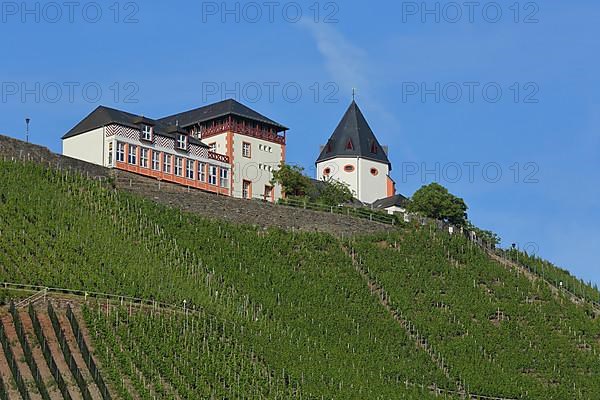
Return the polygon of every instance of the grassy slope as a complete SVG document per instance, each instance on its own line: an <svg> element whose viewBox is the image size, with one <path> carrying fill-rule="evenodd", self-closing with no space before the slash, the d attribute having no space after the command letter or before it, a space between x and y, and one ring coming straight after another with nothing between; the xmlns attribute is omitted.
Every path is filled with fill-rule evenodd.
<svg viewBox="0 0 600 400"><path fill-rule="evenodd" d="M229 225L185 214L130 195L113 192L75 176L67 177L34 165L0 163L0 280L106 292L154 299L204 309L190 322L156 316L129 320L112 315L103 320L103 313L88 313L89 322L127 343L128 337L147 344L145 354L129 353L132 361L154 360L164 375L173 367L169 378L180 393L240 397L286 397L358 399L427 398L429 394L406 388L403 381L453 387L371 295L339 240L324 234L297 234ZM538 286L490 261L482 252L463 241L412 229L403 232L345 243L358 252L371 274L392 296L392 304L412 320L447 361L455 378L460 376L473 391L482 394L547 399L598 397L598 324L585 309L557 299L542 285ZM208 343L196 341L198 332L219 341ZM199 380L185 376L190 371L201 371ZM500 309L505 320L489 320ZM254 368L239 368L243 365L258 363ZM204 345L211 349L206 355L202 350ZM220 359L217 370L210 365ZM583 341L592 347L581 349Z"/></svg>
<svg viewBox="0 0 600 400"><path fill-rule="evenodd" d="M597 398L600 391L600 342L600 320L595 318L591 308L577 306L562 296L551 292L547 286L539 281L533 282L523 275L509 270L490 260L483 251L457 236L451 237L427 228L411 228L399 233L354 241L350 244L373 279L378 281L390 294L394 305L427 336L435 348L443 354L452 368L454 375L462 377L472 391L514 397L548 399L579 398L586 399Z"/></svg>
<svg viewBox="0 0 600 400"><path fill-rule="evenodd" d="M371 295L338 243L331 236L316 234L290 234L278 231L264 231L212 222L165 208L132 196L115 193L78 177L61 175L34 165L3 163L0 167L0 279L13 282L98 291L149 298L181 305L184 298L190 306L205 309L199 317L204 321L220 321L230 327L221 334L224 341L237 345L223 352L233 351L241 359L255 352L273 377L274 393L300 393L308 397L343 398L421 398L429 396L405 387L403 381L448 386L443 375L414 345ZM233 362L219 375L206 376L209 387L192 388L199 397L222 386L254 396L254 384L265 377L259 374L251 378L240 373ZM176 357L169 353L181 372L192 362L210 362L195 359L199 352L179 351ZM179 339L174 327L162 327L164 337ZM163 337L159 332L149 333L150 338Z"/></svg>

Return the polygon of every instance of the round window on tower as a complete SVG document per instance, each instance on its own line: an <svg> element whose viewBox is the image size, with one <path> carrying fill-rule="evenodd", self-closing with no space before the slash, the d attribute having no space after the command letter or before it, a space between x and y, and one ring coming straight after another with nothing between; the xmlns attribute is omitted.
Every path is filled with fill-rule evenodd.
<svg viewBox="0 0 600 400"><path fill-rule="evenodd" d="M331 169L328 167L324 169L323 173L325 176L329 176L331 173Z"/></svg>
<svg viewBox="0 0 600 400"><path fill-rule="evenodd" d="M344 167L344 171L348 173L350 173L354 172L355 169L353 165L347 165Z"/></svg>
<svg viewBox="0 0 600 400"><path fill-rule="evenodd" d="M379 173L379 172L376 168L372 168L371 167L370 172L373 176L377 176Z"/></svg>

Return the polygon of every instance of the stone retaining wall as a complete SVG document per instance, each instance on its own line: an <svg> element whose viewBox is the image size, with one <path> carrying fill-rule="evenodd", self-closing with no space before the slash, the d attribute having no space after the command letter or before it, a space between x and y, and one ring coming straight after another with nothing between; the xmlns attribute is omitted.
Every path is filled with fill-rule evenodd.
<svg viewBox="0 0 600 400"><path fill-rule="evenodd" d="M326 232L340 236L346 236L384 231L394 228L388 225L348 216L281 206L255 200L245 200L222 196L155 180L155 179L117 170L113 170L53 153L47 148L0 135L0 157L5 159L26 160L44 163L54 168L69 169L79 171L91 177L114 178L114 183L117 189L134 193L166 205L214 219L225 220L229 222L264 227L277 227L290 230Z"/></svg>

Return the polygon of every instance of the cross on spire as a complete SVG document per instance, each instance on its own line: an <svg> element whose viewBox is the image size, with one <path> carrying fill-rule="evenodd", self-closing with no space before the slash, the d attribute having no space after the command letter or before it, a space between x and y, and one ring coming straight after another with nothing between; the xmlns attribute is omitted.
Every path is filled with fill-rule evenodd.
<svg viewBox="0 0 600 400"><path fill-rule="evenodd" d="M353 88L352 91L352 98L353 102L355 100L356 88Z"/></svg>

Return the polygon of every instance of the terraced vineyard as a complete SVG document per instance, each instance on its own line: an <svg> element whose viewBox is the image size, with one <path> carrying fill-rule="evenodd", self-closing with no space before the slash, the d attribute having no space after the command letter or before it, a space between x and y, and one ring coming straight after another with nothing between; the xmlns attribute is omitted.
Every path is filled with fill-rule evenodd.
<svg viewBox="0 0 600 400"><path fill-rule="evenodd" d="M593 399L600 391L600 375L600 320L592 306L576 306L568 298L568 293L555 293L538 280L533 281L515 269L502 269L481 249L460 236L451 236L425 227L349 242L357 263L368 272L369 278L384 287L392 306L413 322L424 337L444 356L451 368L452 375L464 382L469 390L478 393L490 393L515 398L564 399Z"/></svg>
<svg viewBox="0 0 600 400"><path fill-rule="evenodd" d="M55 302L54 306L50 303L40 303L35 306L23 307L5 306L0 309L1 324L0 329L0 341L2 345L2 352L0 356L0 398L5 399L99 399L108 400L116 397L103 383L102 374L96 366L93 356L81 350L89 348L88 341L79 326L82 320L81 316L77 318L63 303Z"/></svg>
<svg viewBox="0 0 600 400"><path fill-rule="evenodd" d="M596 315L495 262L464 239L435 234L427 229L407 228L388 234L342 241L330 235L238 226L181 212L70 173L49 170L31 163L0 162L0 281L80 291L72 314L66 311L57 318L62 329L76 319L89 349L71 341L76 364L85 372L99 367L101 380L68 370L62 375L70 391L84 393L87 386L94 400L106 393L117 399L235 399L239 398L396 399L459 398L452 393L463 390L492 397L553 399L598 397L599 351L600 328ZM142 308L139 301L125 297L115 302L103 293L146 299ZM16 382L4 373L5 387L15 395ZM60 378L42 380L51 395ZM34 376L24 378L29 391L36 393ZM88 349L94 356L94 363L86 363ZM60 366L61 353L51 356Z"/></svg>

